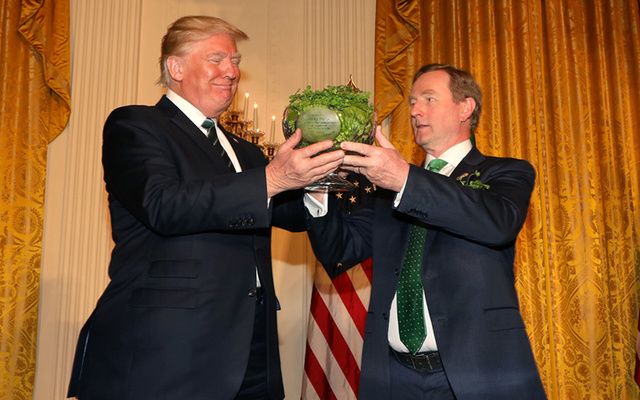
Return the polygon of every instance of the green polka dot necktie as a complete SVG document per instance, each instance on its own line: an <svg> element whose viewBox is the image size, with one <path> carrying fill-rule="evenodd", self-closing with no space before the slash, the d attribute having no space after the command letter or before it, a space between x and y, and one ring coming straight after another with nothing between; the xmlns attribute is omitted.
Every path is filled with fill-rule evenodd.
<svg viewBox="0 0 640 400"><path fill-rule="evenodd" d="M416 354L422 346L426 336L426 332L423 305L423 288L421 276L424 248L427 231L424 227L417 225L411 225L408 247L403 260L397 291L397 309L400 339L412 354ZM433 159L427 166L428 170L436 172L440 171L448 162L440 159Z"/></svg>

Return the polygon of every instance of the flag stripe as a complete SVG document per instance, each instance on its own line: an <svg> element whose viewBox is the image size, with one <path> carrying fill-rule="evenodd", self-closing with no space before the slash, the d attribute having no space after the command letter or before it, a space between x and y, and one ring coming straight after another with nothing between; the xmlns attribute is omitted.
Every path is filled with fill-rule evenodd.
<svg viewBox="0 0 640 400"><path fill-rule="evenodd" d="M349 313L361 337L364 338L364 333L367 311L356 291L350 276L347 274L342 274L333 279L333 283L342 301Z"/></svg>
<svg viewBox="0 0 640 400"><path fill-rule="evenodd" d="M313 317L326 340L333 355L344 374L349 384L356 394L360 368L342 334L331 317L330 311L315 287L312 289L312 299L311 304Z"/></svg>
<svg viewBox="0 0 640 400"><path fill-rule="evenodd" d="M320 399L337 400L336 396L333 392L326 376L318 360L313 351L312 352L309 344L307 344L305 362L305 370L309 381L315 390Z"/></svg>
<svg viewBox="0 0 640 400"><path fill-rule="evenodd" d="M356 400L359 386L360 363L362 354L363 337L371 286L372 262L364 262L352 268L332 280L321 265L317 266L312 292L311 307L307 343L307 356L310 360L305 360L305 378L303 382L302 399L307 400L323 399L331 393L341 400Z"/></svg>
<svg viewBox="0 0 640 400"><path fill-rule="evenodd" d="M330 322L335 325L335 329L340 332L359 366L361 356L363 337L359 331L350 313L349 305L343 302L333 285L328 285L320 284L315 287L324 304L322 306L326 306L329 311ZM309 328L319 329L318 333L322 338L328 351L329 344L325 339L323 334L317 325L314 325ZM328 276L321 277L316 273L316 279L330 281ZM321 354L316 353L320 361L322 361ZM316 322L312 317L311 321ZM314 311L310 312L313 316Z"/></svg>
<svg viewBox="0 0 640 400"><path fill-rule="evenodd" d="M350 268L343 275L348 277L352 283L343 285L339 290L321 265L317 266L312 292L311 311L307 342L307 356L312 358L308 363L305 359L305 377L303 381L302 399L307 400L325 399L317 396L321 393L331 393L341 400L356 400L359 384L360 363L362 354L363 332L357 325L352 314L352 304L358 304L364 311L361 327L366 320L366 312L369 303L371 272L371 262ZM354 301L344 301L340 295L346 287L352 294ZM329 326L340 335L343 340L336 342L329 339L337 336L326 334ZM345 364L343 356L339 361L335 356L348 354L351 361ZM344 342L348 348L348 353L338 344ZM324 321L324 328L321 328L319 321Z"/></svg>
<svg viewBox="0 0 640 400"><path fill-rule="evenodd" d="M332 391L339 400L356 400L356 396L338 363L330 350L325 338L312 317L310 321L308 340L309 351L313 353L316 358L329 385ZM315 393L311 393L310 399L315 399ZM358 335L354 327L353 332L357 338ZM361 338L359 343L362 344Z"/></svg>

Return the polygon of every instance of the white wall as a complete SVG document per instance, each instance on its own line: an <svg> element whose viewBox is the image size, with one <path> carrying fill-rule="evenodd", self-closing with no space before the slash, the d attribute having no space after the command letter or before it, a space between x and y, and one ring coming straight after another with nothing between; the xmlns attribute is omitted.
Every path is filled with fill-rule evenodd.
<svg viewBox="0 0 640 400"><path fill-rule="evenodd" d="M352 73L357 85L364 90L373 91L373 65L375 0L160 0L71 0L72 70L72 111L69 127L49 146L45 211L36 383L34 400L64 399L76 340L80 328L107 282L106 270L111 246L108 215L100 165L101 128L107 114L118 105L135 103L154 104L162 92L154 83L158 75L159 42L169 23L181 15L206 14L222 17L248 33L251 40L238 44L243 56L239 94L250 93L251 101L259 104L259 127L266 130L273 115L280 117L291 93L309 84L314 88L346 83ZM279 314L280 347L286 395L290 399L300 398L310 289L315 261L305 235L275 230L273 244L274 276L282 310ZM282 141L281 131L275 137Z"/></svg>

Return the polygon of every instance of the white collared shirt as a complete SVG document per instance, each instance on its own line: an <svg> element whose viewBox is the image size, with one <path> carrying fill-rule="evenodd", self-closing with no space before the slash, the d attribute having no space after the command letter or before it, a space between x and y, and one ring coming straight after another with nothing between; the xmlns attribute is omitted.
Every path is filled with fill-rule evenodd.
<svg viewBox="0 0 640 400"><path fill-rule="evenodd" d="M459 143L448 149L438 158L448 162L438 173L442 175L449 176L455 169L462 160L472 150L472 144L470 140ZM389 322L388 339L390 347L399 352L408 353L409 351L400 339L397 312L397 292L393 299L389 315ZM418 352L434 351L438 350L429 311L424 292L423 293L423 307L426 332L426 338ZM404 187L404 185L402 191L398 193L394 202L394 208L400 203ZM431 160L437 158L428 154L424 166L425 168Z"/></svg>
<svg viewBox="0 0 640 400"><path fill-rule="evenodd" d="M166 95L166 97L176 105L203 133L206 137L208 131L202 127L202 124L207 117L203 113L190 103L179 95L168 88ZM229 157L233 165L236 172L241 172L242 170L237 157L227 137L221 131L217 121L216 121L215 125L218 138L223 148Z"/></svg>

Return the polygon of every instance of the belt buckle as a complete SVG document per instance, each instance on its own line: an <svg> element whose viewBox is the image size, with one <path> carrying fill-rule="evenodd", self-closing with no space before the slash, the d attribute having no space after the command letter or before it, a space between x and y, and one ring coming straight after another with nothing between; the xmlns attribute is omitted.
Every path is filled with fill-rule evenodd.
<svg viewBox="0 0 640 400"><path fill-rule="evenodd" d="M409 353L408 355L412 365L416 370L420 370L431 369L431 368L427 354L416 354L414 355Z"/></svg>
<svg viewBox="0 0 640 400"><path fill-rule="evenodd" d="M425 371L432 372L441 367L437 361L439 356L437 352L431 352L419 354L404 353L400 353L394 352L397 356L398 360L404 363L408 366L418 371Z"/></svg>
<svg viewBox="0 0 640 400"><path fill-rule="evenodd" d="M428 370L432 371L434 368L431 362L431 354L423 354L421 358L424 358L424 361L426 361L427 367Z"/></svg>

